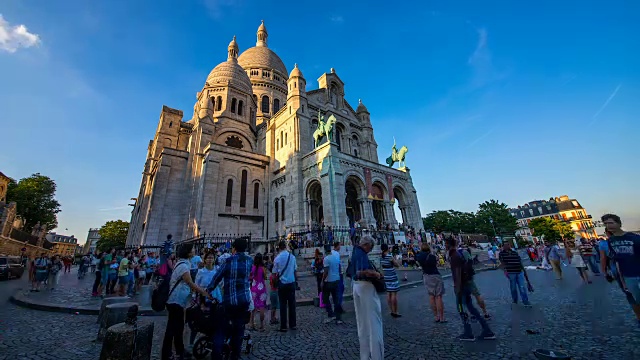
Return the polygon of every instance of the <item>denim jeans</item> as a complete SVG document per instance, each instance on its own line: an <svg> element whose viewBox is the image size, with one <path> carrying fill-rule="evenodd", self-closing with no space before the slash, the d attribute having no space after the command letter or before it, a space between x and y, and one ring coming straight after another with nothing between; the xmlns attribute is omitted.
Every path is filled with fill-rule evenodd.
<svg viewBox="0 0 640 360"><path fill-rule="evenodd" d="M469 319L469 316L465 310L465 307L473 317L477 319L483 330L483 335L493 334L484 318L473 304L471 289L470 285L466 283L461 286L460 293L456 297L457 308L460 316L463 323L464 333L465 336L473 336L472 330Z"/></svg>
<svg viewBox="0 0 640 360"><path fill-rule="evenodd" d="M287 329L287 324L288 322L289 328L293 328L297 326L296 311L296 301L295 297L296 283L290 283L286 284L281 284L278 288L278 294L280 306L280 329Z"/></svg>
<svg viewBox="0 0 640 360"><path fill-rule="evenodd" d="M129 272L129 276L127 292L128 295L135 295L135 288L136 280L134 276L134 272Z"/></svg>
<svg viewBox="0 0 640 360"><path fill-rule="evenodd" d="M331 282L325 282L323 289L323 301L328 314L329 318L336 316L336 320L341 320L342 307L339 301L338 290L339 284L339 280ZM333 300L333 304L335 307L335 314L329 298L330 294Z"/></svg>
<svg viewBox="0 0 640 360"><path fill-rule="evenodd" d="M585 259L587 264L591 271L595 274L600 274L599 265L598 266L596 256L584 256L583 258Z"/></svg>
<svg viewBox="0 0 640 360"><path fill-rule="evenodd" d="M528 305L529 301L523 272L519 273L508 273L507 275L509 279L511 293L513 302L516 303L518 302L518 293L519 291L523 304Z"/></svg>
<svg viewBox="0 0 640 360"><path fill-rule="evenodd" d="M246 314L248 310L248 306L225 306L223 319L218 318L218 323L213 338L213 350L211 358L213 360L222 360L222 350L227 337L230 337L230 348L231 350L230 359L235 360L239 359L245 330Z"/></svg>

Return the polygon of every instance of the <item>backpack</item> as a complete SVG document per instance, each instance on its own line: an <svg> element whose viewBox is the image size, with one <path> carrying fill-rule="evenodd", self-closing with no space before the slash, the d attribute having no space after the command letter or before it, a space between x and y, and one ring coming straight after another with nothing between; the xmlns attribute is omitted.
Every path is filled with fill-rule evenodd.
<svg viewBox="0 0 640 360"><path fill-rule="evenodd" d="M164 310L166 306L168 300L171 294L182 281L182 277L179 278L171 289L169 288L170 284L170 277L166 276L161 280L160 285L153 290L151 298L151 307L154 311L158 312ZM186 262L182 262L178 264L176 266L183 264Z"/></svg>
<svg viewBox="0 0 640 360"><path fill-rule="evenodd" d="M475 275L475 271L473 267L473 260L471 257L471 255L467 250L463 249L456 250L463 261L462 272L462 280L467 281L472 280L474 275ZM469 255L470 256L465 256L465 250Z"/></svg>

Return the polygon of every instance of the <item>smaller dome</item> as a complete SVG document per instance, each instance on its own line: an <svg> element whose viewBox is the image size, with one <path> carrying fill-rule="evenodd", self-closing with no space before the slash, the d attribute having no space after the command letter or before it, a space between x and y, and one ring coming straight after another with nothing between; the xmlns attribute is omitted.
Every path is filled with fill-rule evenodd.
<svg viewBox="0 0 640 360"><path fill-rule="evenodd" d="M364 104L363 104L361 99L359 99L359 103L357 109L356 108L356 113L365 112L369 113L368 112L368 110Z"/></svg>
<svg viewBox="0 0 640 360"><path fill-rule="evenodd" d="M244 69L238 64L237 57L239 48L238 47L235 36L228 46L228 57L227 61L219 64L211 71L207 78L206 82L208 86L225 86L229 85L234 87L239 90L252 95L252 86L249 78Z"/></svg>
<svg viewBox="0 0 640 360"><path fill-rule="evenodd" d="M294 68L291 72L289 76L290 79L294 77L299 77L304 79L303 75L299 68L297 66L297 62L294 66Z"/></svg>

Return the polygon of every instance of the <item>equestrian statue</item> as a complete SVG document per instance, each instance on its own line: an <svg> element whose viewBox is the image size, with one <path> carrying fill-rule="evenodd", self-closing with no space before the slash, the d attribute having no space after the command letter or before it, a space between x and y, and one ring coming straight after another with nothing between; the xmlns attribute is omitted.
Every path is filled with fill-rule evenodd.
<svg viewBox="0 0 640 360"><path fill-rule="evenodd" d="M395 138L394 139L394 144L392 148L392 152L391 156L386 159L386 163L391 167L397 162L399 163L400 167L401 168L406 166L405 160L405 156L408 151L408 149L406 146L402 146L399 151L397 150Z"/></svg>
<svg viewBox="0 0 640 360"><path fill-rule="evenodd" d="M333 114L329 116L329 117L325 123L323 115L322 117L319 110L318 115L318 125L317 129L313 132L314 143L314 147L318 147L320 141L322 137L326 135L329 142L331 142L333 135L333 127L337 120Z"/></svg>

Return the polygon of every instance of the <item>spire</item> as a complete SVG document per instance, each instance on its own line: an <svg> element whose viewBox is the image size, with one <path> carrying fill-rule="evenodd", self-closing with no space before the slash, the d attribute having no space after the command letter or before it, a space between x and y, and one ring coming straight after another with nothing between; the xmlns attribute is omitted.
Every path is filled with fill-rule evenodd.
<svg viewBox="0 0 640 360"><path fill-rule="evenodd" d="M256 46L262 46L267 47L267 43L268 33L264 24L264 20L262 20L262 22L258 29L257 34L257 41Z"/></svg>
<svg viewBox="0 0 640 360"><path fill-rule="evenodd" d="M238 55L239 49L238 45L236 41L236 37L234 34L233 40L229 43L228 50L228 60L236 60Z"/></svg>
<svg viewBox="0 0 640 360"><path fill-rule="evenodd" d="M294 66L294 68L291 72L289 76L290 80L291 79L294 77L299 77L304 79L304 78L301 72L296 63Z"/></svg>

